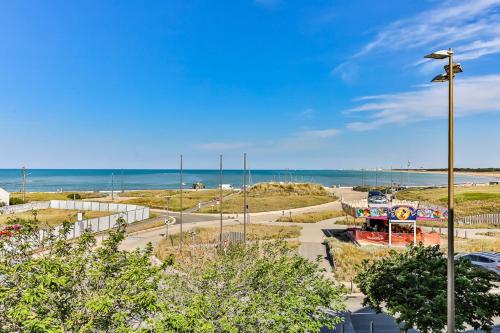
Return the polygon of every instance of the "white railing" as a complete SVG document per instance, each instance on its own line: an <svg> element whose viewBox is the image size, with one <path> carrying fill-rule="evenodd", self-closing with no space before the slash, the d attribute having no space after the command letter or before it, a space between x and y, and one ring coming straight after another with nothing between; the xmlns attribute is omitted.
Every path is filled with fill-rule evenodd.
<svg viewBox="0 0 500 333"><path fill-rule="evenodd" d="M101 202L62 200L51 200L47 201L33 202L20 205L15 205L4 207L0 207L0 214L11 214L33 210L53 208L56 209L83 210L112 212L114 213L106 216L78 221L73 224L70 229L69 238L79 237L86 229L96 232L104 231L115 227L119 218L123 218L127 224L148 219L150 215L150 209L146 207L128 204L109 203ZM46 237L46 231L40 230L40 238ZM59 232L62 226L58 226L54 228L55 234Z"/></svg>
<svg viewBox="0 0 500 333"><path fill-rule="evenodd" d="M458 219L458 223L461 224L485 224L500 225L500 214L484 214L480 215L468 216Z"/></svg>

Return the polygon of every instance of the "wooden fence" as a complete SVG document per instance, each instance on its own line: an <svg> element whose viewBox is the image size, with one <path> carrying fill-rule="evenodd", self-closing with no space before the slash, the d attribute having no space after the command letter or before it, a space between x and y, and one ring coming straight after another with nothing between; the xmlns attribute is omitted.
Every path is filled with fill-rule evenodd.
<svg viewBox="0 0 500 333"><path fill-rule="evenodd" d="M481 214L483 215L479 215L469 216L458 219L458 223L461 224L485 224L500 225L500 214Z"/></svg>

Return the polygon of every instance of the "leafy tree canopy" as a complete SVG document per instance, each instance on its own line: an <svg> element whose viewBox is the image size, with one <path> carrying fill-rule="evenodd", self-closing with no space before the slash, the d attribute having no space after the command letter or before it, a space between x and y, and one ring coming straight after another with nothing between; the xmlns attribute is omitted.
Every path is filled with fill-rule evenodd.
<svg viewBox="0 0 500 333"><path fill-rule="evenodd" d="M378 311L385 309L392 315L396 317L397 322L403 325L404 331L414 327L421 332L440 332L445 328L447 320L447 259L440 250L439 246L427 247L421 245L409 247L406 251L397 252L393 250L390 255L379 260L371 262L365 261L362 269L355 280L361 290L366 296L363 303ZM455 268L456 278L455 286L456 290L456 324L457 330L464 330L466 323L476 329L480 329L490 332L493 324L492 318L500 314L500 295L495 295L490 292L497 277L490 273L473 267L468 260L461 260L456 262Z"/></svg>
<svg viewBox="0 0 500 333"><path fill-rule="evenodd" d="M171 265L173 261L159 265L153 265L151 245L144 250L122 251L119 246L125 237L125 225L123 221L99 245L91 233L87 232L79 239L68 242L69 223L58 235L48 232L40 239L35 222L16 220L0 237L0 332L318 332L322 326L332 327L341 320L331 312L344 310L342 289L322 276L317 264L306 260L289 250L284 242L251 245L246 247L232 246L226 254L219 253L209 260L199 258L187 263Z"/></svg>

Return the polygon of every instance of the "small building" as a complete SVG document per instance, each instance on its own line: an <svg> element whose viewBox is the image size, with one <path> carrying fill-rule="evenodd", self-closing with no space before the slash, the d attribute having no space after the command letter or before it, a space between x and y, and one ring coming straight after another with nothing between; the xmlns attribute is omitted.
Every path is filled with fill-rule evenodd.
<svg viewBox="0 0 500 333"><path fill-rule="evenodd" d="M0 206L8 206L10 201L10 193L5 190L2 188L0 188Z"/></svg>

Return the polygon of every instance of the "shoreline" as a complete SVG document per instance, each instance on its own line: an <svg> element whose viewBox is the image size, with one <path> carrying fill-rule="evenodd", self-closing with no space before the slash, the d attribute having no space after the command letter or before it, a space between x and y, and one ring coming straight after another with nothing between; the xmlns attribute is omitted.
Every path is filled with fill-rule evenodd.
<svg viewBox="0 0 500 333"><path fill-rule="evenodd" d="M489 172L491 171L485 172L463 171L455 171L454 174L456 175L472 177L491 177L496 178L500 181L500 172ZM399 170L393 170L393 172L411 173L432 174L442 174L446 175L448 173L447 171L435 170L401 170L397 169ZM391 170L382 170L385 172L391 172Z"/></svg>

